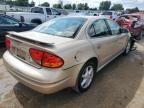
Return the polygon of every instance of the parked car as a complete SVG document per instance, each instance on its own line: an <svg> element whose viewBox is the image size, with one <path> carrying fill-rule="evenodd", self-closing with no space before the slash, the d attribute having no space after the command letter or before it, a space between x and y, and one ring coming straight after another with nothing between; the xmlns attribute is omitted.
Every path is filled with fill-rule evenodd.
<svg viewBox="0 0 144 108"><path fill-rule="evenodd" d="M78 12L80 13L71 13L67 16L93 16L88 13L80 12Z"/></svg>
<svg viewBox="0 0 144 108"><path fill-rule="evenodd" d="M80 16L74 17L68 16L70 17L57 18L49 21L28 32L19 33L13 32L8 35L6 41L7 50L3 56L4 63L8 71L19 81L29 87L39 92L48 94L53 93L68 87L71 87L78 92L83 92L89 89L93 81L95 73L99 71L110 62L122 53L127 54L129 53L130 44L129 37L130 39L130 34L126 29L122 29L115 23L111 20L104 18L97 17L93 16Z"/></svg>
<svg viewBox="0 0 144 108"><path fill-rule="evenodd" d="M0 14L0 44L4 43L5 41L5 36L6 36L8 31L15 31L19 32L26 31L33 29L35 26L36 25L25 24L27 23L22 23L19 21L11 17L4 14Z"/></svg>
<svg viewBox="0 0 144 108"><path fill-rule="evenodd" d="M116 21L120 26L128 29L135 38L135 39L139 40L143 37L144 33L144 16L137 14L125 14L121 16L117 19L116 20Z"/></svg>
<svg viewBox="0 0 144 108"><path fill-rule="evenodd" d="M100 16L105 16L103 17L109 18L114 20L119 17L118 16L117 12L113 11L105 11L101 13Z"/></svg>
<svg viewBox="0 0 144 108"><path fill-rule="evenodd" d="M6 12L6 14L15 18L23 22L29 23L33 23L40 24L46 21L57 17L62 15L57 9L46 7L33 7L32 9L31 7L31 12Z"/></svg>

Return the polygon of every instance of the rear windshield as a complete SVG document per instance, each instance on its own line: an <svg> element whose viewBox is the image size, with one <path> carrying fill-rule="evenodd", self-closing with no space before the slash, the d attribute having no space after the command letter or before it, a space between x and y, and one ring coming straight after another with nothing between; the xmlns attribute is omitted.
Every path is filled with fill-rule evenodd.
<svg viewBox="0 0 144 108"><path fill-rule="evenodd" d="M75 37L75 36L84 23L85 23L86 19L84 18L56 18L58 19L54 19L47 22L35 28L34 31L38 32L52 35L56 36L65 37L71 38Z"/></svg>
<svg viewBox="0 0 144 108"><path fill-rule="evenodd" d="M32 8L31 11L33 13L39 13L44 14L43 8L35 7L36 8Z"/></svg>
<svg viewBox="0 0 144 108"><path fill-rule="evenodd" d="M112 12L103 12L102 15L112 15Z"/></svg>

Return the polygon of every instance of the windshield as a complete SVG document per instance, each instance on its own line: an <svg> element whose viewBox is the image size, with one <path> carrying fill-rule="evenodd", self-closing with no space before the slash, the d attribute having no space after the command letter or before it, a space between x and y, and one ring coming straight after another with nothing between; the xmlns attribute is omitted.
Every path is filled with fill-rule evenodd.
<svg viewBox="0 0 144 108"><path fill-rule="evenodd" d="M82 26L86 20L85 18L56 18L58 19L54 19L47 22L35 28L34 31L42 33L44 33L52 35L64 37L73 38Z"/></svg>

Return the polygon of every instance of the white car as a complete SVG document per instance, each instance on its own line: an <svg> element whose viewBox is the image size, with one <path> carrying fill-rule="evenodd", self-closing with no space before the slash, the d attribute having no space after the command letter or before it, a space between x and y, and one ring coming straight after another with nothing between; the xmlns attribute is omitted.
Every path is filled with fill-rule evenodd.
<svg viewBox="0 0 144 108"><path fill-rule="evenodd" d="M22 21L20 22L33 23L40 24L46 21L57 17L62 15L61 12L60 13L57 9L46 7L33 7L32 9L31 7L31 12L6 12L6 14L15 18L18 20Z"/></svg>
<svg viewBox="0 0 144 108"><path fill-rule="evenodd" d="M115 19L119 17L118 16L117 12L113 11L107 11L103 12L99 15L101 16L115 20Z"/></svg>

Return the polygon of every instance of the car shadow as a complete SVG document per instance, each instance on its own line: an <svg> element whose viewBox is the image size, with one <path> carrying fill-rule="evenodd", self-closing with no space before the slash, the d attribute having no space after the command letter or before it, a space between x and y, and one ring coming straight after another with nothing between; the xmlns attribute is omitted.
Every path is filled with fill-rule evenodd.
<svg viewBox="0 0 144 108"><path fill-rule="evenodd" d="M17 83L14 88L14 91L16 96L18 100L24 108L126 108L128 104L132 101L142 81L144 74L142 64L144 60L144 58L140 59L142 53L138 51L134 51L134 52L127 56L121 56L112 62L97 74L93 84L91 88L86 92L82 94L78 94L74 92L70 89L66 89L57 93L49 95L42 94L32 90L29 88L20 83Z"/></svg>

